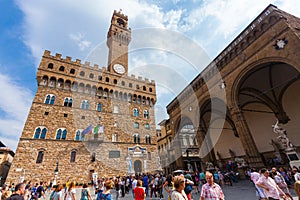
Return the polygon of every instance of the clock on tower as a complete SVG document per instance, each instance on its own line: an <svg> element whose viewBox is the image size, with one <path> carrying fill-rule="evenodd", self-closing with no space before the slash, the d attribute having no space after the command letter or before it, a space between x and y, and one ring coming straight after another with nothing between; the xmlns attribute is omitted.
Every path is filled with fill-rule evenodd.
<svg viewBox="0 0 300 200"><path fill-rule="evenodd" d="M107 45L109 49L108 60L108 71L111 72L121 75L127 74L128 70L128 46L131 40L131 31L129 27L128 29L128 18L126 15L122 14L120 9L120 12L114 11L111 21L111 23L107 36Z"/></svg>

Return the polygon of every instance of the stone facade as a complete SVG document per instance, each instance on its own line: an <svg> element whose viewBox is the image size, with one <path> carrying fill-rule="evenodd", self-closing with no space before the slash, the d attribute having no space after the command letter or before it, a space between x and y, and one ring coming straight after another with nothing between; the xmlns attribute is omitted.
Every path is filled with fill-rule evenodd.
<svg viewBox="0 0 300 200"><path fill-rule="evenodd" d="M63 183L69 180L75 180L82 183L91 181L96 172L98 177L129 174L137 172L152 172L160 168L156 144L156 134L154 108L156 97L155 81L133 76L128 76L128 46L131 35L127 16L115 11L112 17L111 25L108 33L107 44L109 49L108 68L103 67L99 69L98 65L90 66L88 62L82 64L80 60L72 61L71 57L62 58L61 54L51 55L50 51L45 51L40 63L37 73L38 88L35 96L17 148L16 153L7 181L12 182L19 182L21 174L15 169L23 169L25 173L25 179L35 181L54 181ZM54 171L58 164L58 174L54 176Z"/></svg>

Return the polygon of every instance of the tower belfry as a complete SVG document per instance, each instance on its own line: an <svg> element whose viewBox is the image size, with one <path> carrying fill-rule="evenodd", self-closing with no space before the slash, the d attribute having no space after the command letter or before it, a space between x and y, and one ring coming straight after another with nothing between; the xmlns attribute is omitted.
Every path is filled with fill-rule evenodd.
<svg viewBox="0 0 300 200"><path fill-rule="evenodd" d="M115 10L111 19L111 23L107 36L107 45L109 49L108 60L108 70L109 72L113 72L120 75L127 75L128 71L128 46L131 40L131 30L128 26L128 17L120 12L123 10L118 11L118 12Z"/></svg>

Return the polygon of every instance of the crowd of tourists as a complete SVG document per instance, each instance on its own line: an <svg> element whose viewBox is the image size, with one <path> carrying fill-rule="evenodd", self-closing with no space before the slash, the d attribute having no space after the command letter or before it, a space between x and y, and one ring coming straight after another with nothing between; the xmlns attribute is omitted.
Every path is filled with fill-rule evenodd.
<svg viewBox="0 0 300 200"><path fill-rule="evenodd" d="M137 174L129 176L105 178L100 178L88 184L83 184L80 188L80 199L76 193L76 181L70 181L63 185L59 184L52 186L52 183L47 184L43 182L33 184L30 182L25 181L16 185L12 184L8 186L4 184L0 191L1 200L35 200L49 198L48 200L117 200L129 196L136 200L142 200L149 198L175 200L192 200L194 195L200 193L200 200L224 200L225 198L222 188L224 184L232 185L233 182L237 182L237 178L238 174L234 171L227 170L223 172L217 169L213 169L205 172L195 173L185 172L166 175L158 174ZM290 192L290 188L294 188L298 196L300 196L300 175L299 171L296 167L288 171L281 167L277 170L274 166L271 170L263 169L258 170L254 169L246 171L246 175L253 184L256 190L259 199L293 199Z"/></svg>

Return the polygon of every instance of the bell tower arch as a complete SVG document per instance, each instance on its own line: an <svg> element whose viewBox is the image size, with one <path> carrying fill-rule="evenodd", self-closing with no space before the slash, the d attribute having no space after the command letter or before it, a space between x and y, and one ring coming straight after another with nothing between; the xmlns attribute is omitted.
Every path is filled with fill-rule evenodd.
<svg viewBox="0 0 300 200"><path fill-rule="evenodd" d="M121 13L121 10L117 12L116 10L115 10L111 19L111 23L107 36L107 45L109 49L108 58L108 71L120 75L127 75L128 71L128 46L131 40L131 30L128 26L128 17L125 15Z"/></svg>

